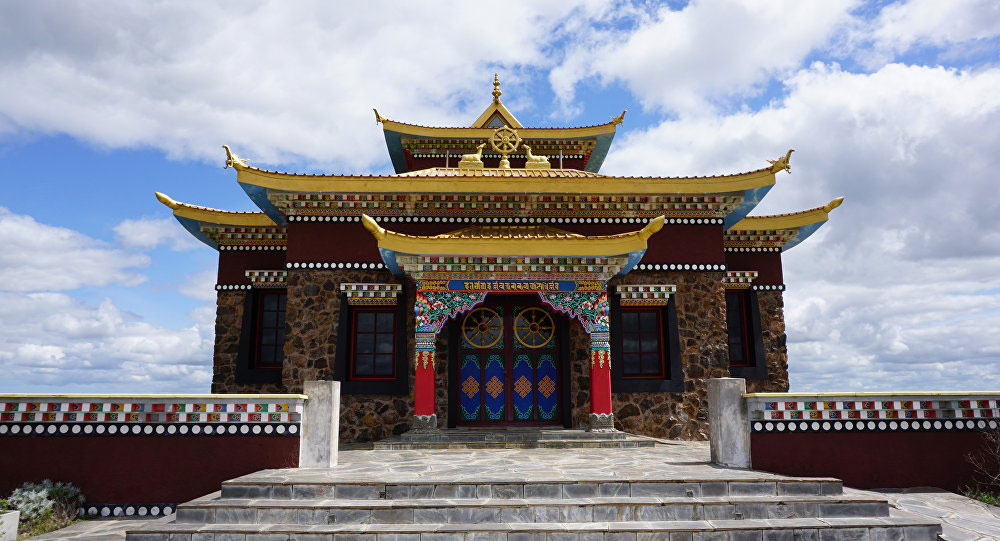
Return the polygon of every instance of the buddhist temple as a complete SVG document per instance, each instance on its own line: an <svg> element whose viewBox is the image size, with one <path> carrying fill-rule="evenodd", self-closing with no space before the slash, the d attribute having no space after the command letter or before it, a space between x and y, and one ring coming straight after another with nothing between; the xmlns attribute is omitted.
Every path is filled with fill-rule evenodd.
<svg viewBox="0 0 1000 541"><path fill-rule="evenodd" d="M625 112L595 127L527 128L501 103L500 81L494 77L492 102L469 127L426 127L388 119L375 109L395 175L301 174L255 168L226 146L226 163L259 212L229 212L178 202L157 192L157 196L192 235L219 252L213 393L299 393L306 380L340 380L342 441L373 441L410 431L501 425L621 430L657 437L704 439L707 432L707 379L728 376L746 378L749 391L788 391L783 298L782 254L814 233L843 199L801 212L772 216L751 216L755 207L790 167L791 150L761 157L762 168L704 177L624 177L599 172Z"/></svg>

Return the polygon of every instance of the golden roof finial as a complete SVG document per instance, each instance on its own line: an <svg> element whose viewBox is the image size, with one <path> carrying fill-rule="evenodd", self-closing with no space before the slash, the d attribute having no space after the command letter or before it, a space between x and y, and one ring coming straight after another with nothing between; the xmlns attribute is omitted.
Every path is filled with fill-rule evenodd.
<svg viewBox="0 0 1000 541"><path fill-rule="evenodd" d="M498 73L495 73L493 84L494 88L492 94L494 103L499 103L502 92L500 89L500 84L498 76Z"/></svg>
<svg viewBox="0 0 1000 541"><path fill-rule="evenodd" d="M160 192L155 192L156 198L163 204L172 209L176 209L182 205L168 196Z"/></svg>

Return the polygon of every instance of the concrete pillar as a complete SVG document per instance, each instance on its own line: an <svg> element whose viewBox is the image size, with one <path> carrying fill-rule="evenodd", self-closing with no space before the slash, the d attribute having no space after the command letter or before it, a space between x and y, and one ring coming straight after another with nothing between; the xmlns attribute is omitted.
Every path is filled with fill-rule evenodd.
<svg viewBox="0 0 1000 541"><path fill-rule="evenodd" d="M338 461L340 399L340 381L305 381L303 393L307 396L302 413L299 459L299 468L326 468L336 466Z"/></svg>
<svg viewBox="0 0 1000 541"><path fill-rule="evenodd" d="M751 468L751 453L748 414L742 396L746 391L746 384L744 378L713 378L708 380L708 400L711 462L724 467Z"/></svg>

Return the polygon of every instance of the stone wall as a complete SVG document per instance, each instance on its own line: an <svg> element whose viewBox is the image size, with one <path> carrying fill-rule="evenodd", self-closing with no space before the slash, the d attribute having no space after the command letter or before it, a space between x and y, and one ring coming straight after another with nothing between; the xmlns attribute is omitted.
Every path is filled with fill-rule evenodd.
<svg viewBox="0 0 1000 541"><path fill-rule="evenodd" d="M707 403L707 378L728 376L728 351L725 322L725 297L721 272L689 272L635 271L609 282L609 290L620 284L667 284L676 285L675 301L681 358L681 367L684 374L684 391L679 393L613 393L613 408L616 428L629 432L657 437L690 440L707 440L708 428ZM586 414L589 403L576 403L576 420Z"/></svg>
<svg viewBox="0 0 1000 541"><path fill-rule="evenodd" d="M769 380L747 381L747 392L787 392L789 388L788 371L788 359L786 343L785 325L783 309L783 293L779 291L757 291L761 327Z"/></svg>
<svg viewBox="0 0 1000 541"><path fill-rule="evenodd" d="M721 272L636 271L610 281L609 290L620 284L676 284L675 300L685 391L677 393L613 393L613 405L617 429L663 438L707 439L707 378L729 376L725 321L725 299ZM218 302L213 392L272 393L301 392L303 380L335 379L335 365L341 298L339 286L342 282L392 282L396 280L386 271L352 270L289 270L285 359L281 385L235 383L235 370L246 291L219 291ZM407 312L409 394L405 396L379 395L342 395L340 435L342 441L375 441L409 430L413 400L413 367L414 290L408 286L402 302ZM770 381L748 381L748 392L787 391L788 383L782 297L781 291L758 291L764 343L770 377ZM571 419L574 427L586 426L589 421L589 337L577 320L570 320L569 329ZM440 428L448 426L448 327L438 335L436 365L436 412Z"/></svg>
<svg viewBox="0 0 1000 541"><path fill-rule="evenodd" d="M282 393L288 392L282 384L240 383L236 381L236 369L239 353L239 346L246 299L250 292L243 290L219 290L217 294L217 312L215 328L215 344L213 358L213 379L211 387L211 393L236 393L259 394Z"/></svg>

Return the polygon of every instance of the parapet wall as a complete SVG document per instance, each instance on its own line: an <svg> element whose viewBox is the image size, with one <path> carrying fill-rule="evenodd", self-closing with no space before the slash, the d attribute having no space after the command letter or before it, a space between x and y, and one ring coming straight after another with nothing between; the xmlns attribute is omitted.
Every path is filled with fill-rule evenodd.
<svg viewBox="0 0 1000 541"><path fill-rule="evenodd" d="M83 510L89 515L163 515L171 513L175 505L217 490L222 481L267 468L294 467L298 464L300 422L305 395L0 395L0 495L6 495L26 481L54 480L75 483L88 499Z"/></svg>
<svg viewBox="0 0 1000 541"><path fill-rule="evenodd" d="M842 479L846 485L858 488L893 488L931 486L954 491L973 484L976 478L967 456L982 449L984 432L1000 430L1000 393L759 393L743 395L750 432L752 468L797 476L830 476Z"/></svg>

